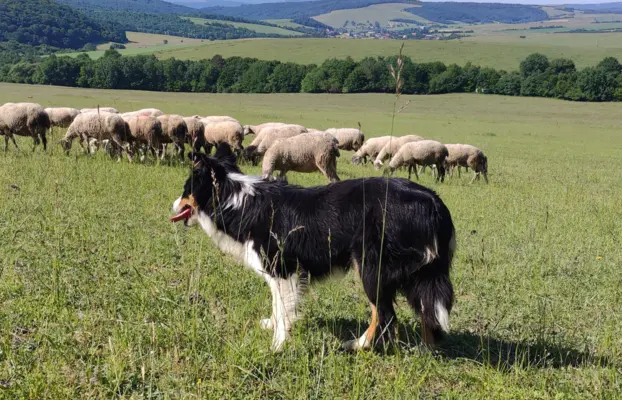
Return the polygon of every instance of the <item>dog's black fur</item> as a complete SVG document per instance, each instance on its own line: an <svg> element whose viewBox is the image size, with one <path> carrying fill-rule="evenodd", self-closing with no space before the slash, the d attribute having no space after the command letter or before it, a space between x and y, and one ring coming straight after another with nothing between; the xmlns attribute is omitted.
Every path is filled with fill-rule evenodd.
<svg viewBox="0 0 622 400"><path fill-rule="evenodd" d="M301 271L315 278L326 277L336 268L348 269L352 264L358 267L363 286L370 302L378 308L379 330L390 336L396 317L393 305L396 294L400 292L405 295L410 305L422 318L423 325L434 339L439 339L442 331L435 312L436 303L441 304L450 313L453 302L453 290L449 275L455 242L453 222L449 210L435 192L405 179L393 178L367 178L347 180L323 186L305 188L277 181L260 181L254 185L255 195L246 197L243 207L235 209L225 207L229 199L241 190L241 184L227 177L229 173L241 173L229 146L225 144L219 146L214 157L195 152L188 154L195 166L186 184L182 198L193 196L199 210L209 215L221 232L225 232L240 242L253 241L257 253L267 256L266 270L275 277L285 277ZM426 259L429 249L434 249L434 256Z"/></svg>

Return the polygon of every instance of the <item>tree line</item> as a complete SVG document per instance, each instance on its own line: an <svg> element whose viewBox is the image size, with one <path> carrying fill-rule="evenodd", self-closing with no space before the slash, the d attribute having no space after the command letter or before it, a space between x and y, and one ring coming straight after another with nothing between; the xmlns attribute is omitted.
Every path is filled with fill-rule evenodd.
<svg viewBox="0 0 622 400"><path fill-rule="evenodd" d="M85 53L75 58L52 55L36 61L21 61L15 64L0 66L0 81L90 88L139 90L177 92L248 93L394 93L396 84L390 73L389 65L397 65L397 57L367 57L360 61L350 59L329 59L319 65L305 65L238 57L224 58L218 55L208 60L192 61L172 59L160 60L153 56L144 55L125 57L114 50L108 50L102 58L93 61ZM517 96L549 97L579 101L622 101L622 66L615 57L607 57L595 66L578 70L572 60L562 58L550 60L545 55L534 53L521 62L517 71L509 72L467 63L463 66L439 62L417 63L408 57L403 57L402 94L429 94L477 92Z"/></svg>

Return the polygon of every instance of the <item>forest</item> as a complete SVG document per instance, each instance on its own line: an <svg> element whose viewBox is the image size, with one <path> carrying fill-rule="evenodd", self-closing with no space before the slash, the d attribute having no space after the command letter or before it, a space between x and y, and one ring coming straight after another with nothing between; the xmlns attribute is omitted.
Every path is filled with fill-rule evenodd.
<svg viewBox="0 0 622 400"><path fill-rule="evenodd" d="M25 61L0 67L0 81L19 83L54 85L89 88L141 90L175 92L250 93L395 93L395 83L390 73L389 65L397 65L397 57L368 57L360 61L350 59L328 59L320 65L303 65L238 57L224 58L216 56L209 60L187 61L172 59L160 60L153 56L124 57L115 50L108 50L102 58L93 61L85 53L75 58L51 55L37 62ZM406 56L403 60L403 84L401 91L405 94L431 94L473 92L518 96L549 97L579 101L622 101L622 66L615 57L607 57L595 66L577 70L572 60L562 58L550 60L542 54L534 53L521 62L516 71L508 72L478 66L471 63L461 66L455 64L447 65L441 62L416 63Z"/></svg>
<svg viewBox="0 0 622 400"><path fill-rule="evenodd" d="M105 21L97 22L69 7L54 2L50 0L3 0L0 4L0 42L14 41L24 45L37 46L44 45L59 48L81 49L86 43L96 43L112 41L119 42L127 42L125 31L116 26Z"/></svg>
<svg viewBox="0 0 622 400"><path fill-rule="evenodd" d="M426 2L420 7L407 8L406 11L431 21L446 24L457 22L474 24L477 23L492 23L496 22L505 23L521 23L541 21L549 19L548 14L538 7L518 4L484 3L440 2Z"/></svg>

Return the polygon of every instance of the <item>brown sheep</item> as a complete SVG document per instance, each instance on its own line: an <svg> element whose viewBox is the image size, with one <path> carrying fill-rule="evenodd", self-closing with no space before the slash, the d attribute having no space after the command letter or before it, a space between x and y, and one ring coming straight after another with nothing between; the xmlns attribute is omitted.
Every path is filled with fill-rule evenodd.
<svg viewBox="0 0 622 400"><path fill-rule="evenodd" d="M155 158L159 154L163 140L162 122L154 116L140 116L129 118L123 118L127 121L128 127L132 135L135 139L136 147L145 147L145 152L150 150Z"/></svg>
<svg viewBox="0 0 622 400"><path fill-rule="evenodd" d="M449 154L447 160L447 166L451 176L455 167L457 167L459 176L460 176L460 167L471 168L474 172L474 176L470 183L472 183L480 178L480 175L483 175L485 181L488 185L488 180L487 176L488 170L487 158L484 154L481 149L471 145L461 144L446 144Z"/></svg>
<svg viewBox="0 0 622 400"><path fill-rule="evenodd" d="M199 152L201 148L206 148L206 152L209 154L211 151L211 147L209 148L205 141L205 127L203 123L198 119L193 117L185 117L184 120L186 123L188 131L186 139L187 143L194 149Z"/></svg>
<svg viewBox="0 0 622 400"><path fill-rule="evenodd" d="M186 137L188 130L186 123L181 115L170 114L158 116L157 118L162 123L163 139L162 158L164 158L166 153L166 148L169 143L173 143L176 151L183 162L184 158Z"/></svg>

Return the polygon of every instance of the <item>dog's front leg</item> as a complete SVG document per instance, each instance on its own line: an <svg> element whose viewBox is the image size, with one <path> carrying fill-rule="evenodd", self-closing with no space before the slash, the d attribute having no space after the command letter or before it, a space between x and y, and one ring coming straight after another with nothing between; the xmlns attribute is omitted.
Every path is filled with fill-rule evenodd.
<svg viewBox="0 0 622 400"><path fill-rule="evenodd" d="M273 311L271 320L273 332L273 338L271 350L275 352L281 351L284 343L287 339L293 323L297 318L297 310L301 294L299 278L297 274L294 274L285 279L281 278L272 278L269 282L272 294L273 306Z"/></svg>

